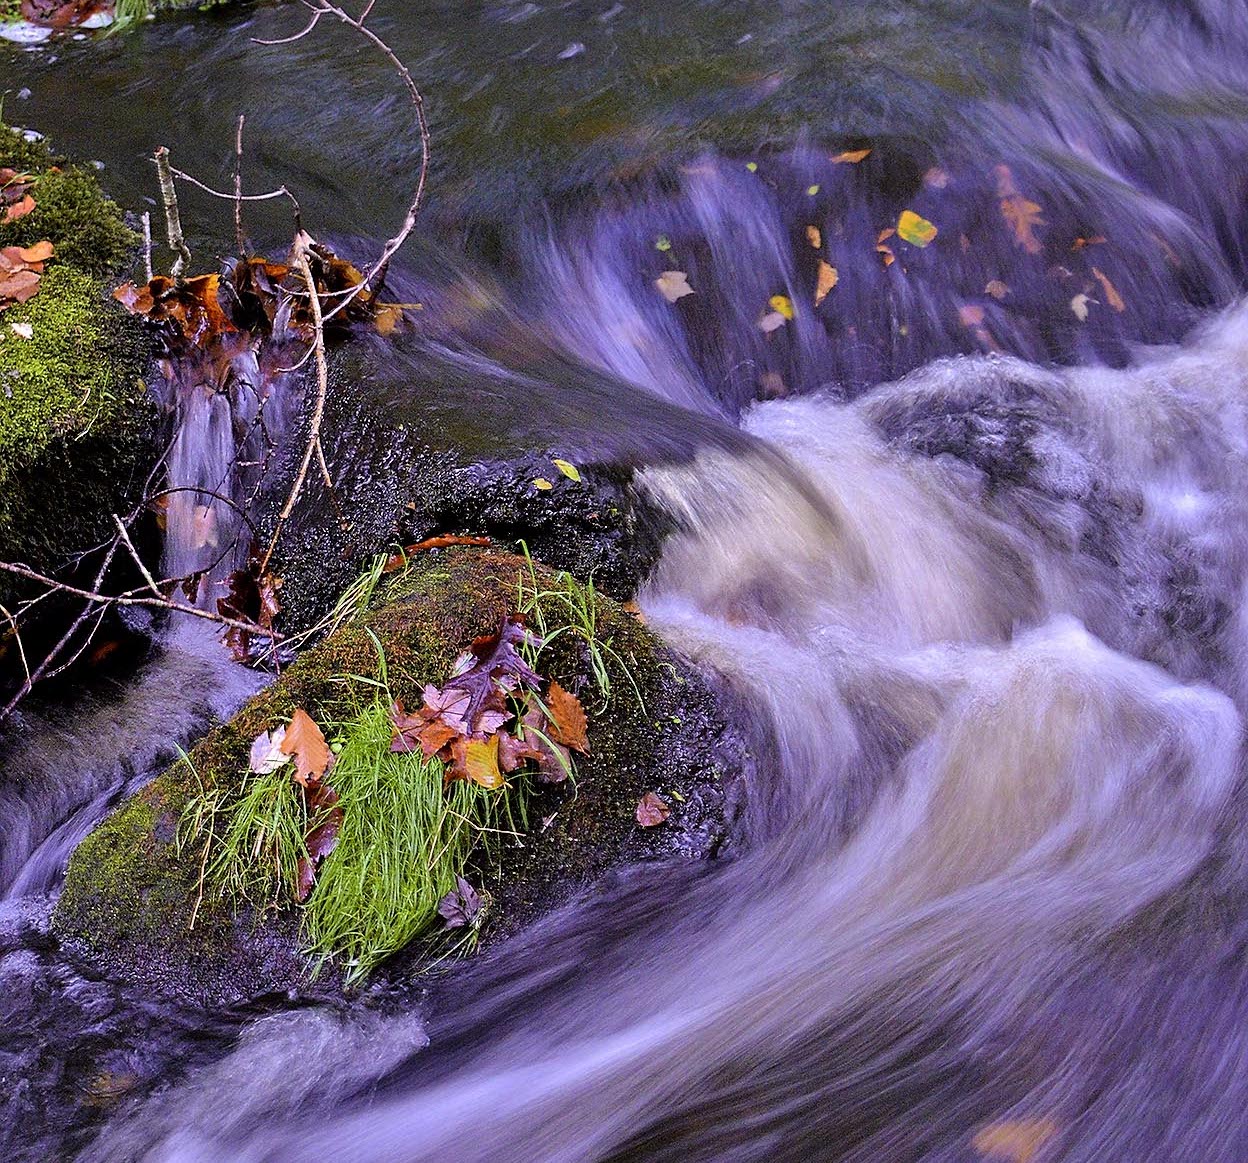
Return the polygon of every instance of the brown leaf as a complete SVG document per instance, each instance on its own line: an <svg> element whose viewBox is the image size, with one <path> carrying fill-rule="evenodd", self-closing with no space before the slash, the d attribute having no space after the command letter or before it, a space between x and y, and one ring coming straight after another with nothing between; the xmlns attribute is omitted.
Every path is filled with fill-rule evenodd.
<svg viewBox="0 0 1248 1163"><path fill-rule="evenodd" d="M972 1140L972 1147L984 1158L1006 1161L1010 1163L1029 1163L1049 1140L1057 1133L1058 1127L1052 1120L1045 1118L1020 1118L991 1124L977 1131Z"/></svg>
<svg viewBox="0 0 1248 1163"><path fill-rule="evenodd" d="M44 240L26 248L18 248L18 254L22 262L30 264L41 263L54 256L54 246L50 241Z"/></svg>
<svg viewBox="0 0 1248 1163"><path fill-rule="evenodd" d="M301 707L293 713L280 749L294 758L296 771L293 777L297 783L306 788L318 784L332 765L334 757L320 728Z"/></svg>
<svg viewBox="0 0 1248 1163"><path fill-rule="evenodd" d="M25 194L20 200L5 207L2 222L13 222L32 212L36 207L36 202L30 194Z"/></svg>
<svg viewBox="0 0 1248 1163"><path fill-rule="evenodd" d="M20 270L7 274L0 274L0 303L9 300L15 303L25 303L37 293L40 282L40 274L30 270Z"/></svg>
<svg viewBox="0 0 1248 1163"><path fill-rule="evenodd" d="M664 823L670 816L670 807L667 801L651 790L645 794L638 802L635 812L636 823L644 828L655 827Z"/></svg>
<svg viewBox="0 0 1248 1163"><path fill-rule="evenodd" d="M546 698L546 703L551 722L550 736L554 741L582 754L589 754L587 735L588 724L585 712L579 699L552 680Z"/></svg>
<svg viewBox="0 0 1248 1163"><path fill-rule="evenodd" d="M1107 276L1102 273L1098 268L1092 267L1092 273L1103 289L1107 303L1115 311L1121 313L1126 310L1126 304L1122 297Z"/></svg>
<svg viewBox="0 0 1248 1163"><path fill-rule="evenodd" d="M818 268L817 282L814 302L814 306L819 306L829 293L837 284L839 277L837 269L821 259Z"/></svg>

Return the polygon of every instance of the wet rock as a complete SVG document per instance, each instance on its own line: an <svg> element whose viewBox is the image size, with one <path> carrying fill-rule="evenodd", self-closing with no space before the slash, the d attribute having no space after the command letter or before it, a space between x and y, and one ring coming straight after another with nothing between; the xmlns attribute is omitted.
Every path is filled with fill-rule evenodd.
<svg viewBox="0 0 1248 1163"><path fill-rule="evenodd" d="M300 948L298 915L292 906L275 912L240 910L212 890L200 894L200 847L181 847L169 826L201 786L241 786L255 735L287 721L297 707L324 724L349 720L358 704L359 693L344 676L379 677L377 642L383 647L390 695L419 707L424 684L444 682L454 656L477 636L490 633L515 606L522 559L503 552L453 548L423 555L370 613L344 626L303 656L231 721L213 731L180 762L122 805L77 847L55 915L55 930L106 973L191 1001L217 1003L285 989L333 993L337 986L332 970L312 980ZM492 902L481 936L487 946L567 899L622 862L663 857L705 858L720 853L735 813L735 779L749 760L743 735L714 686L611 599L599 597L599 636L609 642L613 695L604 708L586 695L591 755L578 761L575 784L535 785L528 802L528 835L493 858L479 857L468 875ZM574 635L565 635L542 653L543 672L576 690L588 672ZM654 789L672 801L672 817L660 828L639 830L632 815L639 797ZM544 587L557 583L552 571L538 565L536 577Z"/></svg>

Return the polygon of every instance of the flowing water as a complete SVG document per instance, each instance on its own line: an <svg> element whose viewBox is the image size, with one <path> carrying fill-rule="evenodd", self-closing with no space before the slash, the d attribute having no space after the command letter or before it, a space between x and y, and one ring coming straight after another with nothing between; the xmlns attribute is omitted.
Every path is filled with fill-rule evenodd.
<svg viewBox="0 0 1248 1163"><path fill-rule="evenodd" d="M1242 714L1248 709L1248 308L1245 290L1248 25L1230 0L1159 3L603 3L378 4L377 24L429 87L440 153L430 220L397 282L428 302L427 322L392 354L395 382L436 381L488 430L540 402L539 421L577 432L584 456L627 443L647 488L678 520L641 602L653 627L746 696L760 763L731 859L636 868L438 984L415 1014L364 1004L267 1014L186 1012L95 979L47 936L45 916L66 851L113 796L157 765L160 748L242 697L237 671L172 644L123 690L97 692L77 735L32 712L5 774L0 962L10 1034L1 1069L27 1078L8 1098L12 1157L120 1160L957 1160L1238 1161L1248 1157L1248 859ZM118 194L143 197L141 154L165 136L210 180L226 172L233 112L249 109L257 182L301 178L321 227L345 236L402 208L415 145L379 71L336 40L264 50L247 42L294 26L292 12L262 9L155 25L132 38L11 59L31 86L30 120L106 163ZM211 478L213 419L188 409L182 431L189 485ZM879 234L909 207L940 227L925 250ZM669 304L653 280L678 268L696 293ZM810 305L821 255L840 279L816 311ZM796 317L762 327L776 294L792 299ZM199 709L170 699L166 666ZM197 247L229 246L201 225ZM1016 219L1033 202L1034 238ZM861 163L832 159L871 144Z"/></svg>

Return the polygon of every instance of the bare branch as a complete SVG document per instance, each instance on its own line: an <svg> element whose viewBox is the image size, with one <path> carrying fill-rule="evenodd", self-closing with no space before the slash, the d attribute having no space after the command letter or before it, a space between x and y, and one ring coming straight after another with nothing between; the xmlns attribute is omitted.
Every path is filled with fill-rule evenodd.
<svg viewBox="0 0 1248 1163"><path fill-rule="evenodd" d="M252 38L253 43L269 46L290 44L307 36L315 27L325 12L321 11L315 11L308 24L301 32L289 37L270 40L256 38Z"/></svg>
<svg viewBox="0 0 1248 1163"><path fill-rule="evenodd" d="M295 217L295 226L297 233L301 228L301 208L293 193L284 185L272 191L261 194L244 194L224 193L213 189L194 177L173 167L171 173L181 180L185 181L208 194L222 200L249 202L270 200L280 197L287 197L292 204Z"/></svg>
<svg viewBox="0 0 1248 1163"><path fill-rule="evenodd" d="M118 530L120 539L125 545L132 559L155 596L163 599L165 596L160 590L134 546L131 540L125 525L116 514L112 514L112 518Z"/></svg>
<svg viewBox="0 0 1248 1163"><path fill-rule="evenodd" d="M234 190L234 219L236 243L240 258L246 259L246 249L242 216L242 172L243 150L243 133L245 121L245 114L240 114L237 122L235 146Z"/></svg>
<svg viewBox="0 0 1248 1163"><path fill-rule="evenodd" d="M169 152L167 147L161 146L155 152L154 156L166 219L167 234L170 248L177 252L178 256L171 269L172 278L178 279L191 261L191 254L185 242L180 221L176 192L172 178L169 162Z"/></svg>

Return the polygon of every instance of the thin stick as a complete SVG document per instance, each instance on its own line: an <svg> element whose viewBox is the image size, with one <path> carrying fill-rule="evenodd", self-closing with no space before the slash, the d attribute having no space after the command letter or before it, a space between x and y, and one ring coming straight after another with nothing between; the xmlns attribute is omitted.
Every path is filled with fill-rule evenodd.
<svg viewBox="0 0 1248 1163"><path fill-rule="evenodd" d="M13 635L16 642L24 673L26 684L31 682L31 674L23 643L17 621L13 614L9 611L7 607L0 603L0 611L11 626Z"/></svg>
<svg viewBox="0 0 1248 1163"><path fill-rule="evenodd" d="M116 514L112 514L112 518L117 528L121 539L125 545L132 559L150 588L157 597L164 599L165 595L161 591L136 550L125 526Z"/></svg>
<svg viewBox="0 0 1248 1163"><path fill-rule="evenodd" d="M168 239L170 248L179 254L171 269L172 278L178 279L192 258L183 236L178 207L176 192L169 162L169 152L167 147L161 146L154 153L165 216Z"/></svg>
<svg viewBox="0 0 1248 1163"><path fill-rule="evenodd" d="M246 114L240 114L237 122L235 146L234 190L234 221L237 250L240 258L246 259L246 245L243 231L242 208L243 197L242 192L243 133Z"/></svg>
<svg viewBox="0 0 1248 1163"><path fill-rule="evenodd" d="M224 200L248 202L269 200L280 197L288 198L293 206L296 234L301 230L301 208L294 194L284 185L272 191L261 194L239 195L217 191L189 174L172 167L170 172L179 179L187 182L211 196Z"/></svg>
<svg viewBox="0 0 1248 1163"><path fill-rule="evenodd" d="M141 217L143 232L143 249L145 280L150 284L154 276L152 264L152 240L150 212L144 211Z"/></svg>
<svg viewBox="0 0 1248 1163"><path fill-rule="evenodd" d="M328 389L328 373L324 345L324 323L319 296L306 250L301 248L296 265L308 288L314 324L314 349L317 378L317 393L312 412L310 433L295 480L279 516L268 546L260 563L258 572L263 575L274 552L284 524L295 508L313 457L319 446L320 431ZM327 479L328 471L322 456L322 464Z"/></svg>

